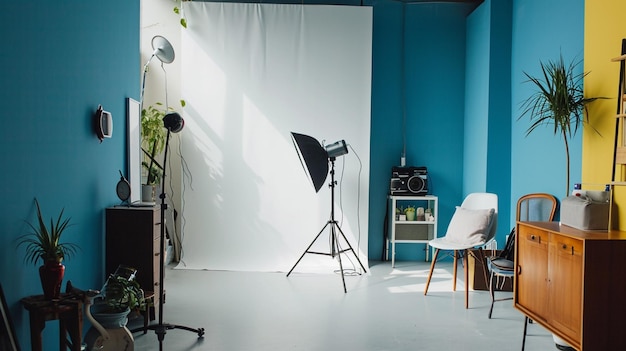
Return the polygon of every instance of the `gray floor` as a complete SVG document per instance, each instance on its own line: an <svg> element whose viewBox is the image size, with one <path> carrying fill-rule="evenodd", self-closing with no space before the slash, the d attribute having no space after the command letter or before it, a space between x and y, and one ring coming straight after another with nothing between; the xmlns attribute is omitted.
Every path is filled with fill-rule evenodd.
<svg viewBox="0 0 626 351"><path fill-rule="evenodd" d="M167 295L164 311L164 322L196 328L203 327L206 331L204 338L199 339L195 333L178 329L168 330L163 342L163 350L173 351L192 350L246 351L315 350L481 350L521 350L524 317L512 307L512 301L496 302L492 320L487 317L490 301L488 291L470 291L470 309L464 309L464 295L461 269L456 292L452 292L452 263L439 263L427 297L422 293L430 264L423 262L397 262L393 269L389 262L371 262L369 274L346 276L347 294L342 291L341 275L331 272L327 274L308 274L295 271L288 277L281 273L175 270L168 267L165 284ZM530 324L525 350L555 350L551 335L537 324ZM157 334L149 330L148 334L135 334L135 350L159 350Z"/></svg>

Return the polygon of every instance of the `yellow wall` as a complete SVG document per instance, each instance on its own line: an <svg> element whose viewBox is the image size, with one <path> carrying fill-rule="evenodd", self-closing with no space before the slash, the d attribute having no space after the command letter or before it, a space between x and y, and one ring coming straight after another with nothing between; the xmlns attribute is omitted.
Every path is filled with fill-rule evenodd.
<svg viewBox="0 0 626 351"><path fill-rule="evenodd" d="M610 182L613 159L613 146L615 135L615 117L617 110L617 98L619 79L619 63L611 62L611 58L620 56L622 39L626 37L626 0L586 0L585 5L584 71L589 73L584 82L585 96L602 96L611 98L607 100L599 100L591 104L589 110L589 122L600 134L587 126L583 132L582 180L585 185L604 184ZM626 231L626 187L616 187L614 199L618 207L619 228ZM601 190L594 187L593 190Z"/></svg>

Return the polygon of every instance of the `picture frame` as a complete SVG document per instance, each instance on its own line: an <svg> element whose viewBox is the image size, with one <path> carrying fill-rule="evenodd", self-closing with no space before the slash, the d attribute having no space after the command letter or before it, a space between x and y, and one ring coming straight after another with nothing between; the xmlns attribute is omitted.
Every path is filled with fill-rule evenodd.
<svg viewBox="0 0 626 351"><path fill-rule="evenodd" d="M130 183L131 193L128 201L130 205L141 201L141 110L141 106L140 102L128 97L126 100L128 128L127 138L128 156L128 180Z"/></svg>

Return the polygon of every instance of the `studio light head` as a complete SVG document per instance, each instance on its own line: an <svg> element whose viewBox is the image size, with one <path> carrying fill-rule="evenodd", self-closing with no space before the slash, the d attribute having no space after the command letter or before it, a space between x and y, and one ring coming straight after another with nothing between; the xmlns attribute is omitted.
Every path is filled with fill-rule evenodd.
<svg viewBox="0 0 626 351"><path fill-rule="evenodd" d="M348 152L347 146L344 140L341 140L326 146L325 149L327 153L329 158L334 158L347 154Z"/></svg>
<svg viewBox="0 0 626 351"><path fill-rule="evenodd" d="M178 113L174 112L170 112L165 115L163 119L164 127L173 133L177 133L181 131L183 129L184 125L184 121L182 117Z"/></svg>
<svg viewBox="0 0 626 351"><path fill-rule="evenodd" d="M336 157L344 155L348 153L347 145L344 140L338 141L325 147L323 147L314 137L292 132L292 139L302 165L305 171L317 192L321 189L326 179L329 170L328 159L334 160Z"/></svg>

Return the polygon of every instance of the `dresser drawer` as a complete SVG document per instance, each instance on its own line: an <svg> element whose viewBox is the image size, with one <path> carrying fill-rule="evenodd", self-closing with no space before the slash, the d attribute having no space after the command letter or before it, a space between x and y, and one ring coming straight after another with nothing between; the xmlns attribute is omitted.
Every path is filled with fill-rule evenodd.
<svg viewBox="0 0 626 351"><path fill-rule="evenodd" d="M518 239L521 245L526 245L542 247L547 248L549 240L549 232L539 229L523 225L520 225L519 228Z"/></svg>
<svg viewBox="0 0 626 351"><path fill-rule="evenodd" d="M554 250L554 254L563 255L569 256L569 255L581 257L582 256L583 250L583 241L561 235L552 235L550 241L552 245L552 249Z"/></svg>

